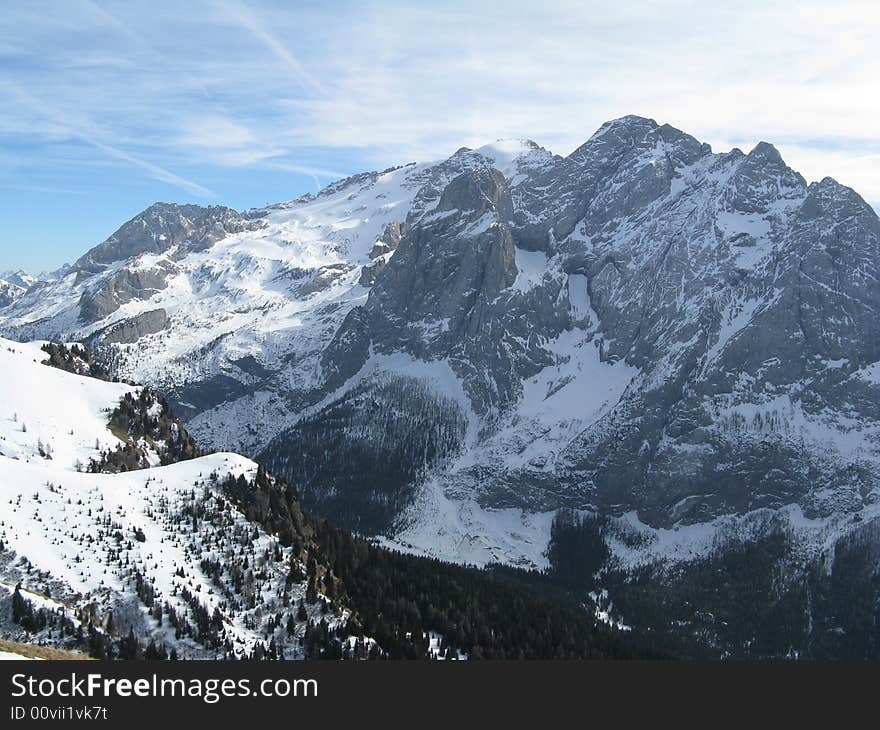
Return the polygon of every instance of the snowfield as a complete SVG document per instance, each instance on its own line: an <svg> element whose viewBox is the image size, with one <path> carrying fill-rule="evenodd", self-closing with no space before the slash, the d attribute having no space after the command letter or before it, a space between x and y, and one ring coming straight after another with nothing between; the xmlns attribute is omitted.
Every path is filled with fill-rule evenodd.
<svg viewBox="0 0 880 730"><path fill-rule="evenodd" d="M76 463L85 464L103 449L113 448L122 442L107 429L109 413L124 395L138 390L130 386L81 377L58 369L40 365L49 357L41 350L42 342L20 343L0 339L0 452L0 456L30 464L44 463L63 470L73 469ZM52 459L39 456L40 446Z"/></svg>

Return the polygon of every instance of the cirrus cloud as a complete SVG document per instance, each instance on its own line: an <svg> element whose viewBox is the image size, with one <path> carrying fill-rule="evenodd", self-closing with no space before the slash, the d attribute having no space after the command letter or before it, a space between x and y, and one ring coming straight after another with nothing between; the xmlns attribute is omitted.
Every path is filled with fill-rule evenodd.
<svg viewBox="0 0 880 730"><path fill-rule="evenodd" d="M172 1L73 0L47 8L37 3L11 0L0 17L0 146L13 163L0 172L0 184L66 189L64 158L75 164L87 197L90 179L101 180L108 166L167 185L170 193L244 206L292 196L345 173L447 155L462 145L476 146L501 137L528 137L560 154L568 154L609 118L635 113L673 124L720 149L751 146L761 139L775 143L789 164L811 180L832 175L880 208L879 141L878 137L880 57L875 48L880 28L880 9L873 0L706 3L693 0L643 0L625 3L561 0L547 4L451 0L441 5L387 1L270 3L253 0L195 0L185 8Z"/></svg>

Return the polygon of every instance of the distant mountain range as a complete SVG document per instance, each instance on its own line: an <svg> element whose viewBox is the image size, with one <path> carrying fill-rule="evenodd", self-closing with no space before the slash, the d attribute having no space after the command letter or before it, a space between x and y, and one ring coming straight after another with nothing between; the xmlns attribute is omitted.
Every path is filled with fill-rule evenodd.
<svg viewBox="0 0 880 730"><path fill-rule="evenodd" d="M25 293L29 287L36 283L37 278L29 275L21 270L16 271L8 271L0 272L0 307L5 307L11 304Z"/></svg>

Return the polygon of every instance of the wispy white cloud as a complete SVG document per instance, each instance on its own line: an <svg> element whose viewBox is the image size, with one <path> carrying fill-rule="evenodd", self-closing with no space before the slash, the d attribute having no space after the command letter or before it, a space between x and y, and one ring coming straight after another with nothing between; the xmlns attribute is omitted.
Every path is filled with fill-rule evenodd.
<svg viewBox="0 0 880 730"><path fill-rule="evenodd" d="M319 4L226 0L193 2L185 13L171 0L139 4L109 0L84 0L85 5L59 5L56 13L41 12L29 3L9 3L0 21L17 31L0 35L20 40L0 47L0 94L6 77L66 110L62 117L12 105L0 113L0 139L63 138L68 124L91 133L94 149L139 167L146 174L198 196L209 193L204 186L168 170L230 169L230 173L287 170L326 179L340 169L349 171L447 155L462 145L474 146L505 136L529 137L566 155L608 119L634 112L676 125L719 148L734 144L747 148L763 138L776 144L788 162L812 180L831 174L875 203L880 202L880 177L877 173L880 57L875 48L880 28L880 9L873 0L709 3L686 0L626 2L558 0L552 3L453 0L439 5L398 1Z"/></svg>
<svg viewBox="0 0 880 730"><path fill-rule="evenodd" d="M273 54L299 83L303 86L304 90L314 93L324 94L325 90L321 83L309 72L285 44L265 29L264 25L257 13L242 1L230 0L221 0L217 3L224 13L236 23L251 34Z"/></svg>
<svg viewBox="0 0 880 730"><path fill-rule="evenodd" d="M113 145L101 141L93 130L96 125L83 121L85 117L80 113L65 112L46 101L39 99L12 83L6 85L5 90L16 98L20 104L31 108L37 117L45 120L52 128L54 136L66 136L86 144L116 159L133 165L143 170L155 179L164 182L201 198L212 199L217 197L214 192L195 182L182 177L160 166Z"/></svg>
<svg viewBox="0 0 880 730"><path fill-rule="evenodd" d="M80 139L111 156L141 168L156 179L179 188L199 197L212 199L217 197L216 193L194 182L181 177L165 169L110 145L105 144L82 133L75 133Z"/></svg>
<svg viewBox="0 0 880 730"><path fill-rule="evenodd" d="M231 119L217 115L193 117L190 121L182 122L182 133L176 141L178 146L199 149L216 164L233 167L247 166L287 154L287 150L259 137L255 132L243 124Z"/></svg>

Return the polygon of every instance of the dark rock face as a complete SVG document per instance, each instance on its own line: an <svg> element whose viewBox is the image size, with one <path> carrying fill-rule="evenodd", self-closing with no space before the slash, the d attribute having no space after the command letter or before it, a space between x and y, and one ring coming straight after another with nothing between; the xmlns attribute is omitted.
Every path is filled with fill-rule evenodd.
<svg viewBox="0 0 880 730"><path fill-rule="evenodd" d="M160 332L165 329L168 324L167 312L163 309L157 309L145 312L134 317L124 320L113 325L105 332L100 335L100 340L103 345L116 344L128 344L136 342L144 336Z"/></svg>
<svg viewBox="0 0 880 730"><path fill-rule="evenodd" d="M547 249L573 232L576 225L590 212L594 218L603 218L607 221L619 216L634 213L668 190L676 168L684 164L691 164L702 156L711 153L709 147L668 125L659 126L652 120L630 116L607 123L588 141L566 158L544 170L532 181L520 186L517 197L516 224L518 243L525 248Z"/></svg>
<svg viewBox="0 0 880 730"><path fill-rule="evenodd" d="M415 351L430 347L438 341L450 342L471 336L481 327L483 312L500 292L512 284L516 276L512 238L506 224L511 212L511 204L505 181L498 171L486 169L465 173L453 180L445 190L435 212L403 238L397 252L379 276L367 305L373 329L379 339L408 340ZM422 337L423 330L409 332L424 323L440 323L435 337Z"/></svg>
<svg viewBox="0 0 880 730"><path fill-rule="evenodd" d="M350 311L331 341L322 352L321 359L322 370L324 377L323 390L328 393L342 386L346 380L360 371L368 359L371 337L368 315L363 307L356 307Z"/></svg>
<svg viewBox="0 0 880 730"><path fill-rule="evenodd" d="M558 311L551 298L559 296L560 286L524 295L511 289L518 276L514 240L509 225L514 213L508 184L498 170L484 167L465 172L452 180L444 190L435 209L410 228L403 237L395 254L377 276L364 310L352 323L369 332L352 339L360 344L365 360L368 345L381 354L402 351L421 360L448 359L453 369L461 376L475 408L482 413L512 403L520 392L520 377L549 362L548 356L534 348L530 353L513 354L530 340L530 325L539 325L555 335L568 320L567 313ZM490 364L475 377L475 367L480 363Z"/></svg>
<svg viewBox="0 0 880 730"><path fill-rule="evenodd" d="M374 260L379 257L392 252L396 250L399 245L402 235L401 224L397 221L393 221L385 227L382 236L378 239L370 253L370 259Z"/></svg>
<svg viewBox="0 0 880 730"><path fill-rule="evenodd" d="M244 394L247 390L240 380L224 373L211 376L173 390L168 394L175 412L180 413L183 418L189 417L195 413L209 409L228 400L232 400Z"/></svg>
<svg viewBox="0 0 880 730"><path fill-rule="evenodd" d="M173 267L166 264L152 269L133 269L124 268L108 279L102 282L94 292L85 291L80 299L80 319L87 323L98 322L114 312L121 306L135 299L145 300L167 286L167 276L173 272Z"/></svg>

